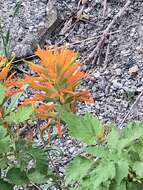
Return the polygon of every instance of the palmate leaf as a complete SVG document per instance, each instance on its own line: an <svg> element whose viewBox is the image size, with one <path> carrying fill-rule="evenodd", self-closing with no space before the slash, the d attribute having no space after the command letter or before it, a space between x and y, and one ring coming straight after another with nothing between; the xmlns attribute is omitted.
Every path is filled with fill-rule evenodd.
<svg viewBox="0 0 143 190"><path fill-rule="evenodd" d="M20 106L17 110L16 112L11 112L10 115L5 117L5 122L7 122L9 124L14 124L12 123L18 124L27 120L30 119L30 118L34 113L33 107L31 106Z"/></svg>
<svg viewBox="0 0 143 190"><path fill-rule="evenodd" d="M68 184L73 184L77 181L83 180L82 179L83 177L87 175L89 170L91 167L93 163L93 162L81 156L77 156L79 157L74 158L69 164L66 169L65 176L65 183Z"/></svg>
<svg viewBox="0 0 143 190"><path fill-rule="evenodd" d="M0 104L1 106L3 102L5 98L5 96L6 88L0 83Z"/></svg>
<svg viewBox="0 0 143 190"><path fill-rule="evenodd" d="M91 116L93 115L88 114L82 117L80 116L78 116L72 113L66 112L60 107L58 107L58 112L61 119L63 121L66 123L69 130L70 135L75 138L76 138L84 143L89 144L96 144L98 136L102 133L103 129L102 123L95 117Z"/></svg>

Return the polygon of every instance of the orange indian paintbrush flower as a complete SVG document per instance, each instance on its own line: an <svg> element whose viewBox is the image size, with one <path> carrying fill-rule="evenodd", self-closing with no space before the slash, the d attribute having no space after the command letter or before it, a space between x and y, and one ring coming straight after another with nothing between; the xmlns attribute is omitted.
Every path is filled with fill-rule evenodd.
<svg viewBox="0 0 143 190"><path fill-rule="evenodd" d="M83 91L77 92L76 89L79 83L82 78L86 77L86 73L80 71L80 64L76 61L77 57L77 53L63 47L60 48L56 47L53 50L52 48L42 49L38 48L35 53L41 60L41 64L39 65L30 62L29 67L39 75L35 77L29 76L25 77L25 82L30 84L34 89L43 91L46 98L53 100L56 100L63 104L69 103L69 99L71 104L74 103L79 100L80 101L88 101L88 102L92 100L90 93L87 91Z"/></svg>
<svg viewBox="0 0 143 190"><path fill-rule="evenodd" d="M26 76L25 79L15 82L16 86L19 87L25 84L29 84L31 88L37 90L38 93L34 95L30 98L24 101L24 104L32 104L36 109L37 113L40 118L49 119L54 118L56 122L57 130L61 137L61 131L59 119L57 117L55 109L56 103L64 105L69 111L75 111L75 108L77 101L93 102L93 100L90 93L86 90L77 91L77 87L80 83L81 79L85 78L88 75L80 70L80 65L78 61L76 61L77 57L77 53L73 51L63 47L55 47L51 48L44 49L38 48L35 53L40 59L40 64L35 64L32 62L27 62L32 70L38 74L35 76Z"/></svg>

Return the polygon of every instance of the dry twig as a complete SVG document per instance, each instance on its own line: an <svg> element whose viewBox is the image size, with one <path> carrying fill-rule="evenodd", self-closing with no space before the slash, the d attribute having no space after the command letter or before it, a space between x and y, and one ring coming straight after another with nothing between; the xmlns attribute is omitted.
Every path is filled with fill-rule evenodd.
<svg viewBox="0 0 143 190"><path fill-rule="evenodd" d="M108 61L108 57L110 50L110 46L111 34L109 37L107 48L104 62L104 66L106 67Z"/></svg>
<svg viewBox="0 0 143 190"><path fill-rule="evenodd" d="M114 16L113 20L112 20L104 31L103 34L100 39L97 45L94 49L90 54L87 60L85 61L89 61L89 60L93 59L92 64L94 64L96 60L101 48L103 45L106 38L108 34L110 29L115 22L118 17L120 17L127 8L129 5L131 1L129 0L127 0L127 1L124 7Z"/></svg>
<svg viewBox="0 0 143 190"><path fill-rule="evenodd" d="M103 5L103 16L104 18L106 13L107 7L107 0L104 0Z"/></svg>
<svg viewBox="0 0 143 190"><path fill-rule="evenodd" d="M123 125L126 120L135 106L143 94L143 91L141 91L141 92L138 96L135 101L132 105L130 109L125 116L119 125L118 128L122 128Z"/></svg>

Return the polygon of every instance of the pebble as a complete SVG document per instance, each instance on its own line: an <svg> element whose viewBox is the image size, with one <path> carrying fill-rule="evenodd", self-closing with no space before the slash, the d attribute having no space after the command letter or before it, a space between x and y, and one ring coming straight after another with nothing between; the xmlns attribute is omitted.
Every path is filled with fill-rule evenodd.
<svg viewBox="0 0 143 190"><path fill-rule="evenodd" d="M124 85L116 80L115 80L113 81L112 81L114 89L121 89L123 86Z"/></svg>
<svg viewBox="0 0 143 190"><path fill-rule="evenodd" d="M129 68L128 74L129 73L131 75L137 74L139 70L139 69L138 65L134 65L133 67Z"/></svg>

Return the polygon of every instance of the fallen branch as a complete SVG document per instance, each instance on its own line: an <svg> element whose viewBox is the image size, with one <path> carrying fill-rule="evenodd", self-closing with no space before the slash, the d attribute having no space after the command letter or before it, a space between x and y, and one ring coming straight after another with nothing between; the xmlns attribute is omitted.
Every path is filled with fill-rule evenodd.
<svg viewBox="0 0 143 190"><path fill-rule="evenodd" d="M85 61L88 61L92 59L93 59L92 64L94 64L96 59L97 59L97 57L101 48L102 47L105 40L108 34L110 29L115 22L117 18L119 18L127 8L131 2L132 1L128 0L127 1L124 7L114 16L113 20L112 20L104 31L102 36L99 41L97 45L94 49L90 54L87 60Z"/></svg>

